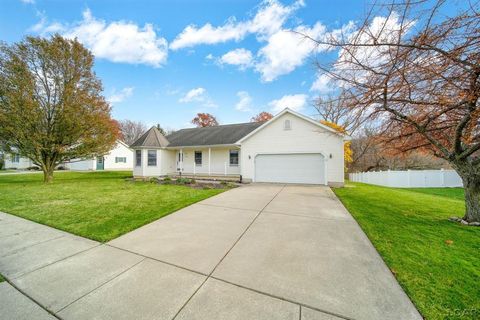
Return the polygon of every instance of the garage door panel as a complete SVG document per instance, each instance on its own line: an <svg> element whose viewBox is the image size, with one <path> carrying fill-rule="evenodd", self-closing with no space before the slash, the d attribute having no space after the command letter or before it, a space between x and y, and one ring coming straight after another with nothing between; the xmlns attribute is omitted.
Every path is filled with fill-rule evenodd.
<svg viewBox="0 0 480 320"><path fill-rule="evenodd" d="M297 183L314 184L325 184L325 166L324 157L320 154L265 154L256 156L255 163L255 182Z"/></svg>

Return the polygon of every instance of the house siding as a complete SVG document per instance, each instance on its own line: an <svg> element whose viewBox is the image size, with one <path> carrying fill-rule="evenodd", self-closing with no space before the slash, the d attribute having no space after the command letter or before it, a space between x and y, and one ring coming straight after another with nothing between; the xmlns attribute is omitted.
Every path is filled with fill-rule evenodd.
<svg viewBox="0 0 480 320"><path fill-rule="evenodd" d="M343 184L344 180L344 158L343 137L326 130L290 113L286 113L275 120L242 142L240 155L241 163L241 174L246 181L254 181L255 163L255 158L258 154L275 153L320 153L324 155L326 164L326 170L327 180L329 184ZM290 120L291 130L284 130L284 124L285 120Z"/></svg>
<svg viewBox="0 0 480 320"><path fill-rule="evenodd" d="M34 166L33 162L29 159L24 157L20 157L19 160L19 162L12 162L11 159L12 155L8 153L6 154L5 155L5 168L8 169L14 169L12 168L19 169L25 169Z"/></svg>
<svg viewBox="0 0 480 320"><path fill-rule="evenodd" d="M116 145L109 153L104 156L104 170L131 170L134 164L133 151L118 141ZM87 171L96 170L96 158L89 158L91 159L78 160L74 160L65 164L68 169L72 170L83 171ZM126 163L115 163L115 157L125 157L127 161Z"/></svg>

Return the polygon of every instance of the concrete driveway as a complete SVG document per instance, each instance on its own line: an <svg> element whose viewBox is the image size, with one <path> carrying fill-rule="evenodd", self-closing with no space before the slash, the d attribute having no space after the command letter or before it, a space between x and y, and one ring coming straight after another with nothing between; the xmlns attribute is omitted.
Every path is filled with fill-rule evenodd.
<svg viewBox="0 0 480 320"><path fill-rule="evenodd" d="M37 311L65 319L293 319L297 320L368 319L422 319L363 232L328 187L254 184L226 192L181 210L103 245L7 215L0 215L0 273L4 274L12 285L27 295L31 305L33 300L42 307ZM15 314L15 307L2 305L2 286L6 287L5 292L16 290L9 284L0 284L0 312Z"/></svg>

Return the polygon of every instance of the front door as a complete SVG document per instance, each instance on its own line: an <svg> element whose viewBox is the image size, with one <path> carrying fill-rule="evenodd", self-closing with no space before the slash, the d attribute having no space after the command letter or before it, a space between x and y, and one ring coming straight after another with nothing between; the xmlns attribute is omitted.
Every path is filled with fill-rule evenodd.
<svg viewBox="0 0 480 320"><path fill-rule="evenodd" d="M176 165L178 173L183 171L183 152L184 151L181 150L177 151L177 158Z"/></svg>
<svg viewBox="0 0 480 320"><path fill-rule="evenodd" d="M102 157L97 157L96 166L96 170L104 170L104 158Z"/></svg>

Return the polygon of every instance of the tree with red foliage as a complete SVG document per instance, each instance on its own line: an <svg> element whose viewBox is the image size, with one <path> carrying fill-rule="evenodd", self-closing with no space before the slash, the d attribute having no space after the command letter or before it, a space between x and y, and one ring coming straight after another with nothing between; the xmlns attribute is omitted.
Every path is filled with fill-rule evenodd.
<svg viewBox="0 0 480 320"><path fill-rule="evenodd" d="M191 123L196 125L198 127L203 127L218 126L219 124L216 118L212 114L206 113L198 113L196 117L192 119Z"/></svg>
<svg viewBox="0 0 480 320"><path fill-rule="evenodd" d="M261 112L255 116L251 118L251 122L264 122L269 120L273 118L273 116L271 113L263 111L264 112Z"/></svg>
<svg viewBox="0 0 480 320"><path fill-rule="evenodd" d="M366 112L382 123L382 135L388 145L403 153L413 150L421 150L448 161L462 179L465 191L466 212L463 219L468 222L480 222L480 2L459 2L457 13L445 7L449 1L411 1L407 0L371 7L366 20L355 29L345 28L345 32L328 35L320 39L309 38L320 46L338 49L339 53L332 63L317 63L320 73L331 81L332 87L341 87L346 97L345 101L353 112Z"/></svg>

